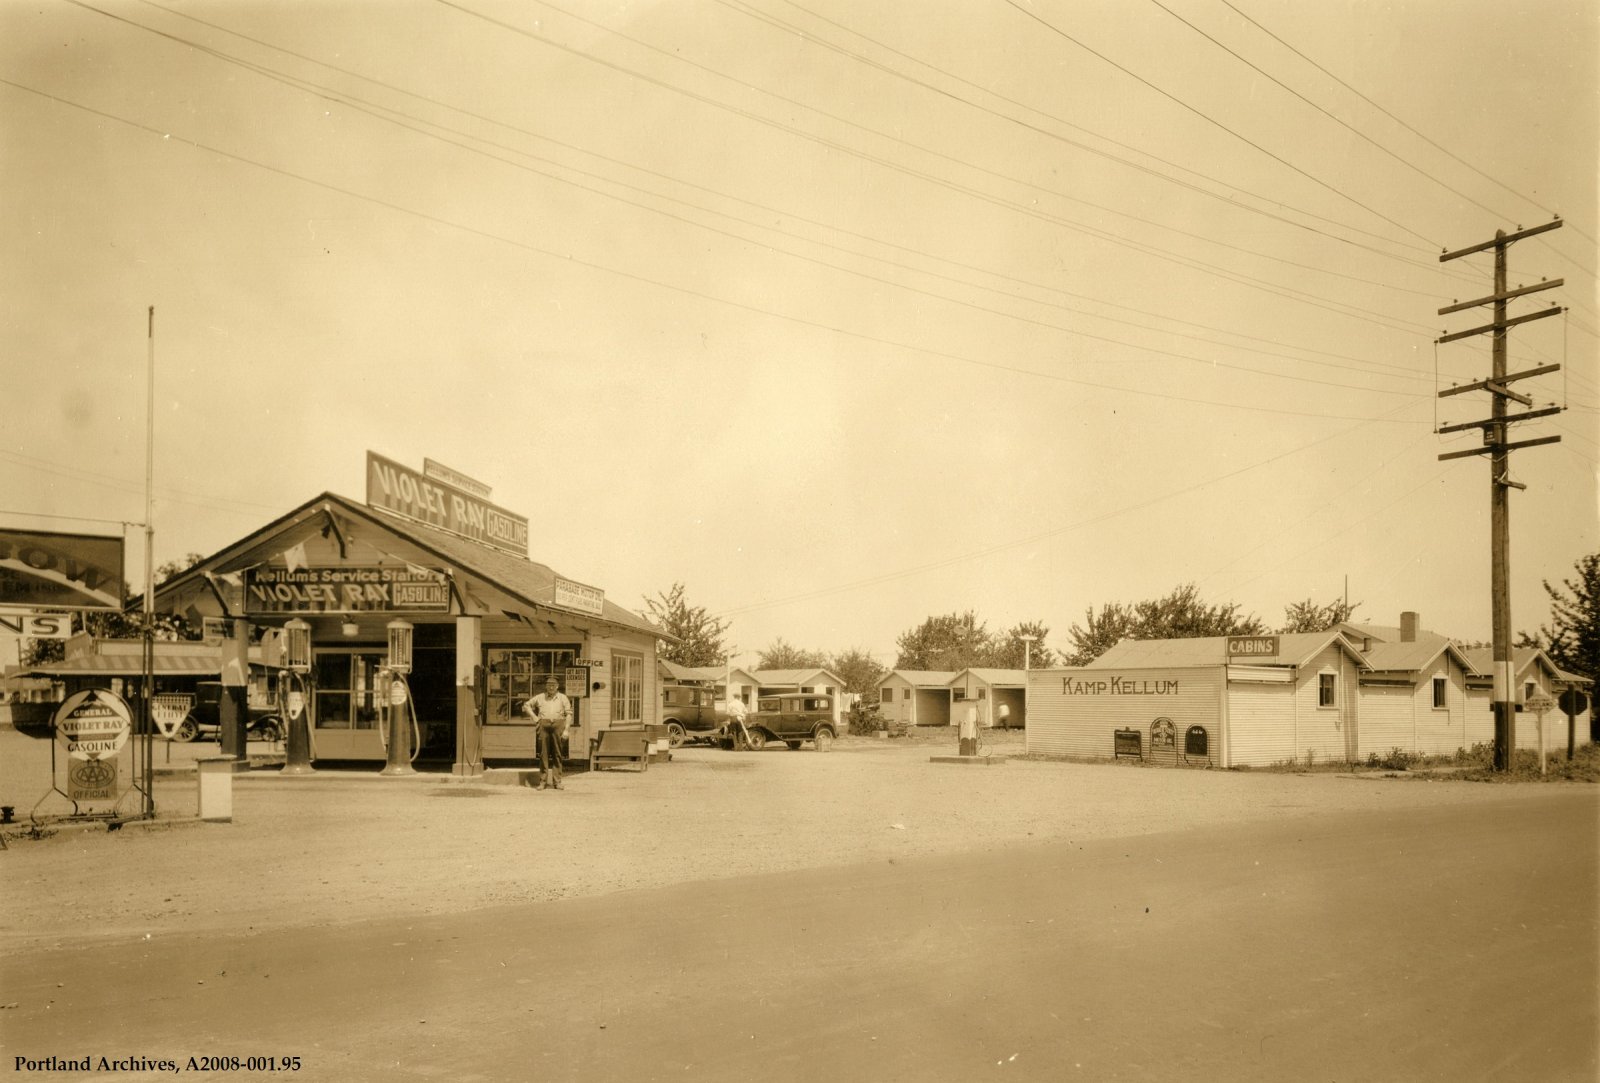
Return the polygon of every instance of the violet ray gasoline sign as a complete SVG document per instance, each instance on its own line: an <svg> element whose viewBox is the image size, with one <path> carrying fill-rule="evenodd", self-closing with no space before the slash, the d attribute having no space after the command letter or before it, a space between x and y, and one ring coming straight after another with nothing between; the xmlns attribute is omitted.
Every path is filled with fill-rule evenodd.
<svg viewBox="0 0 1600 1083"><path fill-rule="evenodd" d="M443 612L449 609L449 585L443 573L404 565L390 566L350 565L288 569L263 566L247 570L245 581L246 614L289 614L412 611Z"/></svg>
<svg viewBox="0 0 1600 1083"><path fill-rule="evenodd" d="M529 521L472 494L369 451L367 455L367 504L406 518L442 529L499 550L523 557L528 555Z"/></svg>

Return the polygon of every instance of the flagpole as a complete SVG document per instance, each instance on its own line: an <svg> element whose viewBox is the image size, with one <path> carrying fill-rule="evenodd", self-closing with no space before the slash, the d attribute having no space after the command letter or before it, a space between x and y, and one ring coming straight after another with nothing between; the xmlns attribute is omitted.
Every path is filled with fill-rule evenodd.
<svg viewBox="0 0 1600 1083"><path fill-rule="evenodd" d="M143 666L141 704L141 722L145 733L144 756L144 818L153 818L155 813L153 794L153 717L151 709L153 693L153 648L154 626L153 587L153 480L155 365L154 338L154 306L150 305L147 312L147 412L145 530L145 585L143 601Z"/></svg>

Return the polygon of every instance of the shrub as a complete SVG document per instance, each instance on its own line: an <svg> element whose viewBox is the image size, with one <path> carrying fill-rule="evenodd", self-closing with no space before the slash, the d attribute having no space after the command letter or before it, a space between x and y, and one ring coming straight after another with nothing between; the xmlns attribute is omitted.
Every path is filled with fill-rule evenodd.
<svg viewBox="0 0 1600 1083"><path fill-rule="evenodd" d="M880 715L878 703L867 703L859 698L850 706L847 722L848 732L853 735L862 736L870 736L887 727Z"/></svg>
<svg viewBox="0 0 1600 1083"><path fill-rule="evenodd" d="M1407 770L1421 759L1420 755L1408 752L1398 747L1393 747L1387 754L1381 757L1375 752L1369 754L1366 765L1370 768L1402 771Z"/></svg>

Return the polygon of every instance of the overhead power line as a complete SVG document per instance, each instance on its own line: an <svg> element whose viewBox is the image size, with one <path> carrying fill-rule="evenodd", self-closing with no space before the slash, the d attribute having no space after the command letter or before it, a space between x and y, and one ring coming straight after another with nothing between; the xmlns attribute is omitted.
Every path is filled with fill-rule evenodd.
<svg viewBox="0 0 1600 1083"><path fill-rule="evenodd" d="M723 213L644 189L610 178L590 173L572 166L539 158L517 148L509 147L476 137L468 136L454 129L439 125L408 114L356 98L346 93L335 91L330 88L295 77L274 69L224 53L209 46L144 25L104 11L80 0L68 0L77 6L145 31L193 48L224 62L237 65L264 77L283 82L296 88L312 92L377 118L430 138L434 138L471 153L483 154L491 159L516 168L527 170L547 179L574 186L594 194L617 200L632 206L723 235L731 237L744 243L760 243L740 235L727 233L710 226L674 215L657 208L635 202L573 181L565 177L552 174L484 152L480 148L441 136L431 131L424 131L408 121L425 125L429 128L440 128L462 138L484 143L521 156L530 157L597 180L647 194L655 198L667 199L701 211L732 219L754 227L790 235L785 231L775 230L760 223L753 223ZM1208 273L1279 296L1295 300L1349 317L1365 319L1371 317L1382 325L1398 330L1429 332L1433 330L1423 325L1404 321L1408 326L1399 326L1392 317L1356 306L1351 306L1311 293L1258 278L1172 252L1081 223L993 196L983 192L914 170L908 170L911 174L970 196L1022 214L1066 228L1073 229L1112 243L1191 269ZM538 134L507 125L476 113L468 113L446 103L415 94L402 88L338 68L296 53L289 53L300 59L329 68L418 99L455 111L537 138L544 138ZM836 267L784 249L771 249L785 254L849 273L859 273ZM960 304L966 303L936 294L929 295ZM774 208L765 208L776 214L789 215L786 211ZM716 191L701 188L726 198L738 199ZM207 25L228 33L232 32L208 23ZM268 43L257 42L268 48L278 48ZM1382 285L1368 280L1355 278L1373 285ZM627 163L617 163L629 168L636 168ZM906 167L892 166L906 172ZM161 10L167 10L155 4L150 4ZM835 245L826 246L838 250ZM861 258L876 258L869 255ZM581 148L573 148L585 153ZM547 39L536 38L542 42ZM869 156L868 160L877 160ZM1433 297L1437 294L1426 294Z"/></svg>
<svg viewBox="0 0 1600 1083"><path fill-rule="evenodd" d="M1357 137L1401 164L1460 198L1493 215L1499 216L1500 212L1452 186L1396 153L1321 105L1287 84L1192 22L1174 11L1160 0L1148 0L1155 6L1243 64L1346 129Z"/></svg>
<svg viewBox="0 0 1600 1083"><path fill-rule="evenodd" d="M1165 393L1144 388L1115 385L978 358L889 339L723 297L515 239L325 181L176 134L1 77L0 84L148 133L163 141L174 142L351 198L383 207L425 221L550 258L566 266L578 266L743 311L850 338L966 365L1129 395L1254 412L1328 420L1383 421L1388 419L1282 409Z"/></svg>
<svg viewBox="0 0 1600 1083"><path fill-rule="evenodd" d="M1011 7L1057 35L1068 41L1210 124L1226 132L1242 142L1320 187L1414 237L1437 246L1436 242L1287 160L1123 65L1091 47L1014 0L1003 0Z"/></svg>
<svg viewBox="0 0 1600 1083"><path fill-rule="evenodd" d="M1556 210L1541 203L1491 175L1453 152L1374 100L1253 18L1228 0L1221 0L1222 3L1259 30L1383 114L1434 148L1476 174L1551 216L1556 215ZM1568 222L1568 227L1594 245L1596 240Z"/></svg>

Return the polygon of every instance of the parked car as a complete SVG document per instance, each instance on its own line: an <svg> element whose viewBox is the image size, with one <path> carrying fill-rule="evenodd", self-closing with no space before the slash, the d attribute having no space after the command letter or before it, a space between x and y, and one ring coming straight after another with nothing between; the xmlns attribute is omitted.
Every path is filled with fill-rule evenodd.
<svg viewBox="0 0 1600 1083"><path fill-rule="evenodd" d="M837 732L833 700L829 695L813 693L785 693L759 697L756 709L746 717L745 724L750 746L754 751L763 748L767 741L782 741L791 749L798 749L804 741L811 740L818 751L826 751L831 748Z"/></svg>
<svg viewBox="0 0 1600 1083"><path fill-rule="evenodd" d="M223 687L220 682L204 681L197 683L194 704L172 737L179 742L189 742L201 737L220 739L221 730L220 709ZM248 699L247 740L268 741L281 741L286 731L276 699L257 695L252 686Z"/></svg>
<svg viewBox="0 0 1600 1083"><path fill-rule="evenodd" d="M702 686L686 685L663 685L662 690L662 704L661 721L667 727L670 747L676 748L691 740L714 740L722 731L728 718L724 702L714 698L714 690Z"/></svg>

